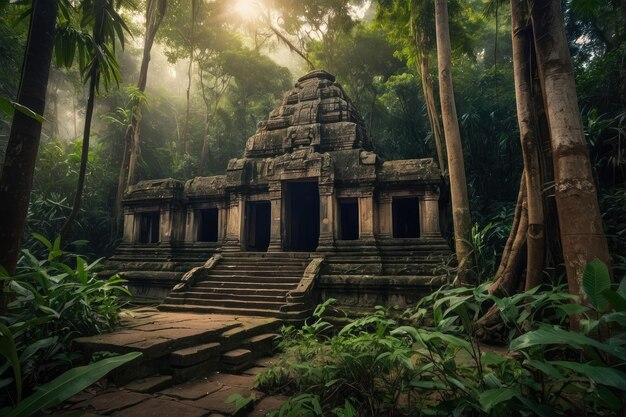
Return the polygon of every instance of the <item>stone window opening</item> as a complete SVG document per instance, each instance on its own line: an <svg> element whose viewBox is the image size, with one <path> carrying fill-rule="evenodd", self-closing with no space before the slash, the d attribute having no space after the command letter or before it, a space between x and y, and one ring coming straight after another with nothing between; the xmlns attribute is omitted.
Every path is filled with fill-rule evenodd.
<svg viewBox="0 0 626 417"><path fill-rule="evenodd" d="M339 240L359 240L359 215L358 200L354 198L339 199L339 213L340 227Z"/></svg>
<svg viewBox="0 0 626 417"><path fill-rule="evenodd" d="M198 226L197 231L197 242L218 242L218 236L219 225L218 220L218 208L209 208L207 209L201 209L197 211Z"/></svg>
<svg viewBox="0 0 626 417"><path fill-rule="evenodd" d="M147 213L143 213L139 214L139 243L147 244L152 243L158 243L159 239L160 217L159 212L151 212Z"/></svg>
<svg viewBox="0 0 626 417"><path fill-rule="evenodd" d="M419 199L416 197L394 197L392 201L393 236L395 238L420 238L420 225L419 221L420 217L419 208Z"/></svg>

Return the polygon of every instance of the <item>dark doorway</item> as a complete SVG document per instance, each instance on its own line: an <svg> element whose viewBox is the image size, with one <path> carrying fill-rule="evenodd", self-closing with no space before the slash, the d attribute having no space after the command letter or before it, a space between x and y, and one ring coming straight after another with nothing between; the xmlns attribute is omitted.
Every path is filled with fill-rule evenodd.
<svg viewBox="0 0 626 417"><path fill-rule="evenodd" d="M285 250L311 252L315 251L318 245L320 230L320 205L318 185L316 182L295 182L291 183L287 183L286 213L287 213Z"/></svg>
<svg viewBox="0 0 626 417"><path fill-rule="evenodd" d="M158 212L150 212L148 213L141 213L139 220L139 243L158 243L159 239L159 235L160 217Z"/></svg>
<svg viewBox="0 0 626 417"><path fill-rule="evenodd" d="M270 240L271 214L271 206L270 201L251 201L246 203L246 218L247 226L246 247L248 251L266 252L268 248Z"/></svg>
<svg viewBox="0 0 626 417"><path fill-rule="evenodd" d="M407 198L394 198L392 203L393 229L393 234L394 238L418 238L420 233L419 228L419 200L415 197L409 197Z"/></svg>
<svg viewBox="0 0 626 417"><path fill-rule="evenodd" d="M198 231L197 240L200 242L218 242L218 208L210 208L208 209L202 209L198 211Z"/></svg>
<svg viewBox="0 0 626 417"><path fill-rule="evenodd" d="M341 199L340 202L340 240L358 240L359 236L359 218L358 201L355 197L350 199Z"/></svg>

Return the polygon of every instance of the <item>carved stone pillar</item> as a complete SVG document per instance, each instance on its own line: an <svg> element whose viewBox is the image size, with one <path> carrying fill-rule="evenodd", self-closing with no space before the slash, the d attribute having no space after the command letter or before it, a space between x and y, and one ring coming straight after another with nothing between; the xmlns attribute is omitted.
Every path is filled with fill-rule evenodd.
<svg viewBox="0 0 626 417"><path fill-rule="evenodd" d="M374 211L373 190L371 190L363 193L359 198L359 240L373 240L374 236L374 228L375 224L374 217Z"/></svg>
<svg viewBox="0 0 626 417"><path fill-rule="evenodd" d="M225 242L226 237L227 221L228 216L227 215L228 208L221 205L218 208L218 242L222 243Z"/></svg>
<svg viewBox="0 0 626 417"><path fill-rule="evenodd" d="M334 186L331 184L319 184L320 204L320 232L317 251L326 251L334 249L335 235L335 209Z"/></svg>
<svg viewBox="0 0 626 417"><path fill-rule="evenodd" d="M173 210L170 205L163 205L160 210L160 224L159 239L159 243L164 244L171 244L174 239L174 223L175 223Z"/></svg>
<svg viewBox="0 0 626 417"><path fill-rule="evenodd" d="M392 214L392 197L388 195L380 195L378 205L378 237L384 239L393 237Z"/></svg>
<svg viewBox="0 0 626 417"><path fill-rule="evenodd" d="M188 207L186 211L185 222L185 229L184 240L187 242L192 242L197 241L198 234L197 229L198 231L198 223L197 219L195 215L196 211L192 208Z"/></svg>
<svg viewBox="0 0 626 417"><path fill-rule="evenodd" d="M243 196L239 193L232 193L228 202L228 214L226 232L226 241L224 247L224 251L237 251L241 250L242 212L243 214Z"/></svg>
<svg viewBox="0 0 626 417"><path fill-rule="evenodd" d="M138 241L138 237L135 231L136 229L135 224L137 221L135 214L133 212L124 210L124 215L123 240L124 243L132 243Z"/></svg>
<svg viewBox="0 0 626 417"><path fill-rule="evenodd" d="M271 208L270 242L268 248L268 252L279 252L283 250L282 245L282 225L283 221L282 210L282 185L280 181L271 181L269 185L269 193Z"/></svg>
<svg viewBox="0 0 626 417"><path fill-rule="evenodd" d="M420 236L423 238L440 238L441 236L439 221L439 203L438 205L439 196L438 192L432 191L427 191L420 201L421 224L420 226L421 232Z"/></svg>

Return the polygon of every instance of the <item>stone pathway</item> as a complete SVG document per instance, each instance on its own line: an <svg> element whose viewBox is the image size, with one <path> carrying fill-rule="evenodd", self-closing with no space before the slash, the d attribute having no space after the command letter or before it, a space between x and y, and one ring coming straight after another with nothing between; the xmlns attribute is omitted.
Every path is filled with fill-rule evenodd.
<svg viewBox="0 0 626 417"><path fill-rule="evenodd" d="M256 374L263 371L273 363L273 358L265 358L256 362L254 367L240 374L215 373L164 389L160 389L153 378L134 381L122 387L112 387L102 383L75 396L54 411L50 416L59 417L82 410L85 417L109 416L120 417L209 417L232 416L235 408L234 404L225 402L233 394L239 394L245 397L253 395L255 399L252 406L237 413L237 417L260 417L273 410L279 408L288 398L284 396L268 396L254 389Z"/></svg>
<svg viewBox="0 0 626 417"><path fill-rule="evenodd" d="M142 357L110 373L108 377L119 385L123 385L133 380L159 374L172 376L173 382L180 383L217 370L235 372L250 367L253 361L271 353L274 338L281 324L280 320L276 318L235 315L162 312L152 308L141 308L123 312L120 328L110 333L75 339L76 348L91 357L94 352L104 351L122 354L133 351L142 352Z"/></svg>
<svg viewBox="0 0 626 417"><path fill-rule="evenodd" d="M287 397L267 395L254 389L256 375L270 367L274 360L263 357L271 354L273 340L281 322L275 318L220 314L202 314L161 312L152 307L123 311L121 327L114 332L75 340L77 348L88 354L100 351L120 353L139 351L143 353L142 357L110 373L107 377L50 412L54 417L82 411L84 416L159 417L214 417L234 415L235 404L226 402L231 395L238 394L244 397L254 396L254 401L248 408L237 413L237 417L250 416L264 416L267 412L280 407Z"/></svg>

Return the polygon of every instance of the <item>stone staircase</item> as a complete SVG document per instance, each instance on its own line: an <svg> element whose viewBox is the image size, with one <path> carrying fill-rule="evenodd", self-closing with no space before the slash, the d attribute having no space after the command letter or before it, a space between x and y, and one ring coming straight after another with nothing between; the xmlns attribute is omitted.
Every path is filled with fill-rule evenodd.
<svg viewBox="0 0 626 417"><path fill-rule="evenodd" d="M162 311L169 311L224 314L237 314L251 316L275 317L290 320L305 319L313 306L312 300L303 295L293 297L293 292L300 286L306 271L312 260L310 253L296 253L226 252L210 267L201 268L194 272L193 282L181 289L172 291L158 308Z"/></svg>

